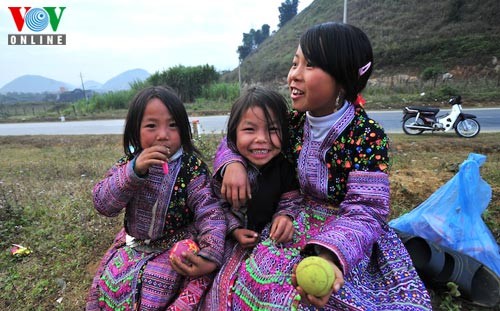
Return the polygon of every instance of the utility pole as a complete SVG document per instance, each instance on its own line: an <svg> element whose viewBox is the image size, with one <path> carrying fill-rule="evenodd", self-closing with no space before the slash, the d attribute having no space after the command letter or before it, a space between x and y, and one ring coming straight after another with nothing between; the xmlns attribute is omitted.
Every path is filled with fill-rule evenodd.
<svg viewBox="0 0 500 311"><path fill-rule="evenodd" d="M240 96L242 92L241 87L242 89L241 80L241 65L242 61L240 59L239 61L238 70L238 74L239 88Z"/></svg>
<svg viewBox="0 0 500 311"><path fill-rule="evenodd" d="M347 0L344 0L344 6L343 19L343 23L347 23Z"/></svg>
<svg viewBox="0 0 500 311"><path fill-rule="evenodd" d="M87 95L83 81L82 73L80 71L80 75L82 88L84 95L85 99L88 105L88 99Z"/></svg>

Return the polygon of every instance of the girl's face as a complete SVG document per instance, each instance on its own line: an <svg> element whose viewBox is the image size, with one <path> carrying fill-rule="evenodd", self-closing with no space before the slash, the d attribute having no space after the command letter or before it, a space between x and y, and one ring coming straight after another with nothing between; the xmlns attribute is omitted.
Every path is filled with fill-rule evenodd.
<svg viewBox="0 0 500 311"><path fill-rule="evenodd" d="M170 151L170 155L175 153L181 146L181 140L179 130L174 119L164 103L159 98L153 98L147 103L141 123L140 128L140 140L142 149L145 149L155 145L163 145L169 147Z"/></svg>
<svg viewBox="0 0 500 311"><path fill-rule="evenodd" d="M335 102L339 91L337 83L333 77L322 69L311 64L305 58L300 46L299 46L293 59L292 67L291 67L287 78L293 104L293 108L301 112L308 111L313 116L324 116L335 112Z"/></svg>
<svg viewBox="0 0 500 311"><path fill-rule="evenodd" d="M268 163L273 158L279 154L281 150L280 130L279 125L275 120L274 112L269 111L270 115L273 120L271 124L267 124L264 112L260 107L254 107L248 109L242 116L236 130L236 145L238 152L250 162L258 168L259 168Z"/></svg>

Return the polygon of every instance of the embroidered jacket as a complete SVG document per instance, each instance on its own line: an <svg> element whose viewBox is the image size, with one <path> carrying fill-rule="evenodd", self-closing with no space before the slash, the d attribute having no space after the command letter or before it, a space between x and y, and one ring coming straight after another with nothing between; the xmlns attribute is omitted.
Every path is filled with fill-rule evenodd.
<svg viewBox="0 0 500 311"><path fill-rule="evenodd" d="M204 162L195 155L183 153L179 158L169 163L169 174L164 174L161 166L152 166L144 178L139 177L133 170L133 161L122 159L113 167L109 170L105 178L96 185L93 190L94 207L102 214L109 217L116 216L125 208L125 229L128 235L140 240L157 240L166 239L189 226L194 225L198 234L197 241L201 249L199 255L221 265L223 256L226 227L224 214L218 200L213 193L210 184L211 179L208 168Z"/></svg>

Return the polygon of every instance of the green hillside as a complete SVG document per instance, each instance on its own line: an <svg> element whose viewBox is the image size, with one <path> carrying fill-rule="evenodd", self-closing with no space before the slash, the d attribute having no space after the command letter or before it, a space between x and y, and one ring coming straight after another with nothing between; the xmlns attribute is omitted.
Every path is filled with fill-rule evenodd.
<svg viewBox="0 0 500 311"><path fill-rule="evenodd" d="M497 77L500 66L493 61L494 57L500 59L500 0L444 0L440 1L430 0L348 0L347 22L363 29L372 40L375 57L375 72L373 77L388 76L398 74L419 76L426 67L438 67L458 78L480 76ZM241 66L241 80L248 83L276 81L284 82L300 36L306 28L318 23L328 21L342 21L344 0L316 0L263 43L258 50L245 59ZM238 70L235 69L223 78L227 81L238 81Z"/></svg>

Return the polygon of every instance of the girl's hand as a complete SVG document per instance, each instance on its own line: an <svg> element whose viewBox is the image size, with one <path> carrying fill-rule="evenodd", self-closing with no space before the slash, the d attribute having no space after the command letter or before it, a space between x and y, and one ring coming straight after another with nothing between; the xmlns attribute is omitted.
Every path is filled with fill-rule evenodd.
<svg viewBox="0 0 500 311"><path fill-rule="evenodd" d="M235 240L237 240L240 245L244 248L249 248L253 247L257 244L259 240L258 237L259 237L258 233L248 229L238 228L233 231L232 234Z"/></svg>
<svg viewBox="0 0 500 311"><path fill-rule="evenodd" d="M141 175L146 175L150 167L154 165L161 165L166 162L170 154L170 150L167 146L156 145L145 149L136 157L134 170L136 174Z"/></svg>
<svg viewBox="0 0 500 311"><path fill-rule="evenodd" d="M178 257L174 255L171 261L173 269L181 275L193 277L197 277L208 274L216 270L217 264L211 261L205 259L192 253L188 252L183 252L182 257L190 263L187 264Z"/></svg>
<svg viewBox="0 0 500 311"><path fill-rule="evenodd" d="M327 260L331 265L336 277L331 290L323 297L318 297L305 293L303 289L297 284L296 275L296 269L297 265L294 265L292 273L292 285L296 287L296 291L297 290L301 297L301 303L308 305L310 304L318 308L322 308L325 307L329 300L332 293L337 293L344 284L344 280L342 270L338 266L333 263L332 258L332 254L322 253L324 254L317 255Z"/></svg>
<svg viewBox="0 0 500 311"><path fill-rule="evenodd" d="M294 229L292 221L289 216L282 215L278 215L280 216L275 217L272 223L270 234L271 239L278 243L284 243L289 241L293 238Z"/></svg>
<svg viewBox="0 0 500 311"><path fill-rule="evenodd" d="M251 189L250 184L248 180L247 172L244 166L240 163L236 162L233 162L226 165L221 187L221 195L232 207L237 209L244 205L247 199L251 198Z"/></svg>

